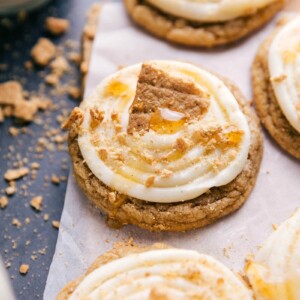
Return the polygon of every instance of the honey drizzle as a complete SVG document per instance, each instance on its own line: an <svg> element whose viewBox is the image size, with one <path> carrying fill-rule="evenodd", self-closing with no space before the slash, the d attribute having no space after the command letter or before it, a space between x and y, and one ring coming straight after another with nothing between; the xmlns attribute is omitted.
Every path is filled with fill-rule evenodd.
<svg viewBox="0 0 300 300"><path fill-rule="evenodd" d="M150 120L150 127L151 129L159 134L169 134L167 135L173 134L181 130L185 124L188 118L184 117L178 120L168 120L162 117L161 111L159 109L152 113Z"/></svg>

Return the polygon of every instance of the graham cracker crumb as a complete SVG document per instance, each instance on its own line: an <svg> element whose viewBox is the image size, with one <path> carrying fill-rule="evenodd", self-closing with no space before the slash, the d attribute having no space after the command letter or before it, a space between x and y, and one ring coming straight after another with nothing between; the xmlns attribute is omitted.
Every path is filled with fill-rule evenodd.
<svg viewBox="0 0 300 300"><path fill-rule="evenodd" d="M19 129L15 127L10 127L9 129L9 133L14 137L18 136L19 134Z"/></svg>
<svg viewBox="0 0 300 300"><path fill-rule="evenodd" d="M57 229L60 227L60 222L55 220L52 221L52 226Z"/></svg>
<svg viewBox="0 0 300 300"><path fill-rule="evenodd" d="M98 152L100 157L102 161L105 161L108 157L108 152L106 148L100 148Z"/></svg>
<svg viewBox="0 0 300 300"><path fill-rule="evenodd" d="M4 120L4 113L2 107L0 107L0 122L1 124Z"/></svg>
<svg viewBox="0 0 300 300"><path fill-rule="evenodd" d="M74 123L77 128L77 130L82 123L84 119L84 115L81 109L77 107L75 108L74 108L69 117L62 126L63 129L70 129L70 128Z"/></svg>
<svg viewBox="0 0 300 300"><path fill-rule="evenodd" d="M150 187L154 184L155 178L155 177L156 176L152 175L148 177L145 183L145 186L149 188Z"/></svg>
<svg viewBox="0 0 300 300"><path fill-rule="evenodd" d="M277 77L274 77L270 78L271 81L277 83L279 83L283 81L287 78L287 75L285 74L283 74Z"/></svg>
<svg viewBox="0 0 300 300"><path fill-rule="evenodd" d="M188 149L190 145L190 141L189 141L186 139L182 137L178 137L176 141L175 148L177 151L184 152Z"/></svg>
<svg viewBox="0 0 300 300"><path fill-rule="evenodd" d="M81 55L79 53L75 52L70 52L68 55L69 60L74 63L79 64L81 61Z"/></svg>
<svg viewBox="0 0 300 300"><path fill-rule="evenodd" d="M69 26L70 26L69 22L67 19L51 17L47 17L45 23L45 28L52 34L56 36L63 34L69 30Z"/></svg>
<svg viewBox="0 0 300 300"><path fill-rule="evenodd" d="M41 196L37 196L33 198L32 199L30 202L30 206L36 210L39 211L41 211L41 207L43 202L43 197Z"/></svg>
<svg viewBox="0 0 300 300"><path fill-rule="evenodd" d="M44 214L43 218L46 223L49 219L49 214Z"/></svg>
<svg viewBox="0 0 300 300"><path fill-rule="evenodd" d="M36 44L32 49L31 51L31 55L35 63L41 66L47 66L56 53L56 48L55 46L49 39L45 38L40 38Z"/></svg>
<svg viewBox="0 0 300 300"><path fill-rule="evenodd" d="M172 176L173 172L169 170L165 169L164 169L160 172L160 176L163 178L168 178Z"/></svg>
<svg viewBox="0 0 300 300"><path fill-rule="evenodd" d="M275 224L272 224L273 231L274 229L276 231L278 228L279 227Z"/></svg>
<svg viewBox="0 0 300 300"><path fill-rule="evenodd" d="M79 88L75 86L72 86L68 87L68 92L69 96L76 100L80 98L81 94L81 92Z"/></svg>
<svg viewBox="0 0 300 300"><path fill-rule="evenodd" d="M8 204L8 200L7 197L3 196L0 198L0 205L1 209L2 209L6 208Z"/></svg>
<svg viewBox="0 0 300 300"><path fill-rule="evenodd" d="M14 186L10 186L5 189L6 194L10 196L16 193L16 187Z"/></svg>
<svg viewBox="0 0 300 300"><path fill-rule="evenodd" d="M61 76L65 73L68 72L70 67L66 59L62 56L59 56L53 60L50 65L50 67L53 73L59 75L57 76Z"/></svg>
<svg viewBox="0 0 300 300"><path fill-rule="evenodd" d="M45 82L50 85L54 86L58 85L59 81L59 76L56 74L48 74L45 78Z"/></svg>
<svg viewBox="0 0 300 300"><path fill-rule="evenodd" d="M19 271L22 275L26 275L29 270L29 265L25 264L22 264L19 269Z"/></svg>
<svg viewBox="0 0 300 300"><path fill-rule="evenodd" d="M58 178L56 175L52 175L51 180L52 183L58 185L60 182L59 176Z"/></svg>
<svg viewBox="0 0 300 300"><path fill-rule="evenodd" d="M20 101L15 104L14 116L17 118L27 121L32 121L38 109L37 105L35 102L31 101Z"/></svg>
<svg viewBox="0 0 300 300"><path fill-rule="evenodd" d="M103 120L104 116L104 112L95 107L91 109L90 108L91 125L91 127L95 127L99 125Z"/></svg>
<svg viewBox="0 0 300 300"><path fill-rule="evenodd" d="M18 179L28 174L29 173L29 169L25 167L21 167L23 168L15 169L11 169L7 170L5 174L4 173L4 178L8 181L10 181Z"/></svg>
<svg viewBox="0 0 300 300"><path fill-rule="evenodd" d="M22 85L17 81L7 81L7 82L0 84L0 104L3 105L14 105L15 103L23 100L23 96L22 91L23 93Z"/></svg>
<svg viewBox="0 0 300 300"><path fill-rule="evenodd" d="M40 168L40 164L38 162L34 162L32 163L31 164L31 168L35 170Z"/></svg>

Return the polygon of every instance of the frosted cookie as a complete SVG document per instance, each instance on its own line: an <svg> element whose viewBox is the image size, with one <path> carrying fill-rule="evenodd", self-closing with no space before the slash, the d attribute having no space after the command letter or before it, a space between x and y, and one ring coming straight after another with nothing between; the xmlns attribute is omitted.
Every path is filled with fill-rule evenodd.
<svg viewBox="0 0 300 300"><path fill-rule="evenodd" d="M255 183L262 155L262 138L257 118L249 104L243 97L237 88L205 70L186 63L171 61L153 61L125 68L103 80L93 93L82 102L79 108L75 109L66 124L69 129L69 150L72 158L75 176L77 181L90 200L105 213L115 226L134 224L150 230L161 231L182 231L207 225L239 208L247 198Z"/></svg>
<svg viewBox="0 0 300 300"><path fill-rule="evenodd" d="M178 300L182 299L189 300L195 299L220 300L253 300L252 292L246 287L244 282L225 266L213 258L195 251L170 248L157 244L147 248L140 248L135 246L129 247L121 247L106 253L99 257L83 276L67 285L58 295L57 300L114 299L136 299L141 300L145 299L152 300L167 299Z"/></svg>
<svg viewBox="0 0 300 300"><path fill-rule="evenodd" d="M213 1L203 0L124 0L125 6L131 18L139 25L156 36L172 42L189 46L208 47L214 47L231 43L244 37L262 26L272 18L284 5L284 0L217 0Z"/></svg>
<svg viewBox="0 0 300 300"><path fill-rule="evenodd" d="M279 27L261 46L253 64L252 75L254 99L257 110L263 124L277 143L285 150L296 158L300 159L300 16Z"/></svg>
<svg viewBox="0 0 300 300"><path fill-rule="evenodd" d="M249 262L246 268L247 275L252 286L257 300L285 300L300 299L300 215L300 210L298 209L292 216L292 217L283 223L267 240L259 251L254 261Z"/></svg>

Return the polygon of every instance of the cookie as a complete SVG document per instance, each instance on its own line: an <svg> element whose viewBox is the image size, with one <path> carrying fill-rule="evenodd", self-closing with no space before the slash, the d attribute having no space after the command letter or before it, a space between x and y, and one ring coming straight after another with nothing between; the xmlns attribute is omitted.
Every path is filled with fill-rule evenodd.
<svg viewBox="0 0 300 300"><path fill-rule="evenodd" d="M154 35L167 41L187 46L204 47L209 48L229 44L241 39L261 27L271 19L284 5L285 0L243 1L213 1L213 3L200 3L196 1L184 0L176 1L166 0L162 1L154 0L123 0L129 15L132 19L137 24Z"/></svg>
<svg viewBox="0 0 300 300"><path fill-rule="evenodd" d="M150 247L138 247L134 245L122 245L100 256L87 271L85 275L70 283L59 293L57 300L96 299L147 299L151 300L166 299L214 299L235 300L233 299L253 300L252 292L246 286L244 282L225 266L213 258L207 255L201 254L195 251L171 248L161 244L155 244Z"/></svg>
<svg viewBox="0 0 300 300"><path fill-rule="evenodd" d="M152 231L183 231L207 225L236 210L245 202L254 186L261 161L263 145L259 122L249 103L235 86L226 80L222 80L208 71L186 63L171 61L152 61L125 68L107 78L97 87L96 91L81 103L80 108L76 108L64 126L69 129L69 148L76 180L89 199L108 216L110 225L117 227L127 224L133 224Z"/></svg>
<svg viewBox="0 0 300 300"><path fill-rule="evenodd" d="M299 299L300 291L299 279L300 257L300 240L299 236L300 228L300 210L298 209L290 218L277 228L262 246L253 260L249 261L246 267L246 272L254 292L256 299L265 300L271 299L274 300L282 300Z"/></svg>
<svg viewBox="0 0 300 300"><path fill-rule="evenodd" d="M300 19L299 17L283 25L282 25L263 42L255 58L252 69L252 80L255 106L262 123L272 137L283 149L296 158L300 159L300 100L299 85L300 79L299 64L300 50L299 52L300 34L298 29L300 25Z"/></svg>

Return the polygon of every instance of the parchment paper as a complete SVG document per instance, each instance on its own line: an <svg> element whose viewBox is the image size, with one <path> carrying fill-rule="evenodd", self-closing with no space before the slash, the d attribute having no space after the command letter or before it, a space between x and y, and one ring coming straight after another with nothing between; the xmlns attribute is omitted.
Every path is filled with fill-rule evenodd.
<svg viewBox="0 0 300 300"><path fill-rule="evenodd" d="M265 133L265 147L263 160L256 186L250 197L244 206L235 213L206 228L182 233L151 233L133 226L127 226L119 230L110 229L105 222L105 217L89 204L86 198L77 185L71 172L69 179L56 250L50 270L44 295L44 299L54 299L61 288L68 282L83 274L87 267L101 254L111 248L114 242L133 237L134 241L150 244L156 242L163 242L176 247L195 249L201 252L212 255L234 270L243 269L245 256L250 252L256 252L258 246L271 232L273 223L278 224L288 217L300 203L300 163L281 151ZM208 51L194 50L173 46L163 41L159 40L136 28L128 18L121 3L111 3L104 6L101 15L93 51L90 70L87 83L87 93L106 76L116 71L119 65L128 65L150 59L174 59L192 62L202 65L229 78L238 85L246 96L251 100L250 67L259 44L274 27L274 22L251 37L236 45L222 50Z"/></svg>

